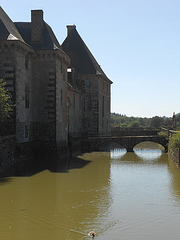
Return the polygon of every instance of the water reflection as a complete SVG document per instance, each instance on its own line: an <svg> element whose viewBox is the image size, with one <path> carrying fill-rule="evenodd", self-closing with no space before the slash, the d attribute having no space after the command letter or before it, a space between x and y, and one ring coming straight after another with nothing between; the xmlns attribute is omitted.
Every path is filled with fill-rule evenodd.
<svg viewBox="0 0 180 240"><path fill-rule="evenodd" d="M155 150L152 145L147 148L141 148L133 153L127 153L125 149L121 149L113 148L109 153L108 151L87 153L63 162L42 159L37 165L37 169L33 169L36 166L32 164L32 170L26 166L22 172L14 169L11 177L7 175L0 183L0 210L1 214L0 223L1 238L17 240L48 239L58 240L61 239L73 240L82 239L89 239L88 234L93 228L97 234L95 239L99 240L120 239L127 240L131 239L135 240L168 239L175 240L179 239L180 205L180 171L176 167L174 163L170 161L167 164L167 154L163 153L160 149Z"/></svg>
<svg viewBox="0 0 180 240"><path fill-rule="evenodd" d="M130 155L134 156L131 159L128 157L128 161L134 161L138 162L143 161L155 161L160 160L161 157L163 152L163 147L160 145L156 143L150 142L145 142L138 144L134 149L134 153L128 153L128 156ZM111 159L115 159L123 161L126 159L127 150L126 149L122 147L117 147L119 148L111 148L110 153ZM135 156L134 154L135 152Z"/></svg>
<svg viewBox="0 0 180 240"><path fill-rule="evenodd" d="M147 149L135 149L134 151L137 156L144 161L150 161L148 162L152 161L150 162L157 161L159 158L160 160L161 154L162 156L162 152L161 150Z"/></svg>
<svg viewBox="0 0 180 240"><path fill-rule="evenodd" d="M82 155L72 159L61 169L59 164L56 162L51 166L44 164L38 164L37 169L32 171L26 166L20 169L15 169L11 172L13 177L10 177L11 181L9 184L2 184L0 187L0 210L1 214L0 225L1 235L2 239L24 240L41 239L51 239L55 240L64 239L89 239L88 233L92 229L96 229L97 234L104 231L108 227L106 224L109 212L110 205L112 201L109 194L110 174L110 157L108 153L92 153ZM102 221L104 223L102 228Z"/></svg>
<svg viewBox="0 0 180 240"><path fill-rule="evenodd" d="M135 146L134 151L137 155L139 157L143 160L145 161L149 160L147 161L157 161L161 156L163 151L163 147L160 145L156 143L150 142L144 142L142 143L141 143Z"/></svg>
<svg viewBox="0 0 180 240"><path fill-rule="evenodd" d="M180 170L169 156L168 161L168 169L170 173L171 179L171 185L172 195L176 200L180 201Z"/></svg>
<svg viewBox="0 0 180 240"><path fill-rule="evenodd" d="M175 175L167 169L167 154L163 153L161 149L156 149L150 145L145 148L141 147L133 153L127 153L122 156L115 158L111 158L111 195L113 199L113 204L111 207L111 211L114 219L118 219L119 221L114 228L109 231L105 237L107 240L113 233L113 239L142 239L140 240L149 239L172 239L177 240L180 232L176 222L180 217L180 203L173 197L174 193L173 187L178 195L179 194L180 186L180 175L179 168ZM173 172L175 164L171 162L173 165Z"/></svg>
<svg viewBox="0 0 180 240"><path fill-rule="evenodd" d="M112 150L111 148L110 155L111 159L121 159L127 152L128 151L124 148L113 148Z"/></svg>
<svg viewBox="0 0 180 240"><path fill-rule="evenodd" d="M116 148L111 150L110 153L112 164L118 164L119 160L122 164L122 162L126 163L130 163L149 164L166 164L166 161L164 157L163 148L162 146L156 143L150 142L144 142L139 144L134 148L134 152L127 153L126 149L124 148Z"/></svg>

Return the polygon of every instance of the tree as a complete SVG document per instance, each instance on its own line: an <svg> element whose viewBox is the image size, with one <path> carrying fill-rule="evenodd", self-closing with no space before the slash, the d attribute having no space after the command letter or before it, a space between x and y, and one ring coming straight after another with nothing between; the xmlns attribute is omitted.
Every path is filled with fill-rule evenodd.
<svg viewBox="0 0 180 240"><path fill-rule="evenodd" d="M9 118L9 112L13 110L12 109L13 105L10 104L10 94L5 88L6 83L2 80L0 78L0 122L3 122L8 116Z"/></svg>
<svg viewBox="0 0 180 240"><path fill-rule="evenodd" d="M162 125L166 128L170 128L168 129L172 128L172 118L164 118L164 125Z"/></svg>
<svg viewBox="0 0 180 240"><path fill-rule="evenodd" d="M156 116L154 117L152 117L151 122L151 127L155 128L159 128L163 125L164 121L162 117Z"/></svg>
<svg viewBox="0 0 180 240"><path fill-rule="evenodd" d="M133 121L129 123L128 126L128 127L133 128L139 128L140 126L139 127L139 122L137 121Z"/></svg>

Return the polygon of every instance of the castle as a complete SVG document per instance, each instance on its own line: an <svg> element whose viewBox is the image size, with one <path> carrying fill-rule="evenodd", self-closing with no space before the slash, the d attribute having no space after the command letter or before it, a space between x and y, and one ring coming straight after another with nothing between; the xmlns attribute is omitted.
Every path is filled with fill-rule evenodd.
<svg viewBox="0 0 180 240"><path fill-rule="evenodd" d="M43 10L31 10L31 22L13 22L0 6L0 79L2 79L7 83L6 87L11 94L11 101L15 106L11 114L11 118L3 125L1 125L1 130L6 129L7 134L15 134L18 142L23 143L33 141L55 142L56 146L62 149L67 147L69 137L96 136L106 136L110 134L110 118L111 82L105 74L78 33L75 25L67 26L67 36L61 46L50 26L44 21Z"/></svg>

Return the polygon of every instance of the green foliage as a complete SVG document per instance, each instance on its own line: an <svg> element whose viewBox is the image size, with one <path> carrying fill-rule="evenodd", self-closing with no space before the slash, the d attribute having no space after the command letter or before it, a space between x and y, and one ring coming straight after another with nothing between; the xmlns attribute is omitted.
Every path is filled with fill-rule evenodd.
<svg viewBox="0 0 180 240"><path fill-rule="evenodd" d="M167 138L169 137L167 131L160 131L162 132L158 132L158 135L163 136Z"/></svg>
<svg viewBox="0 0 180 240"><path fill-rule="evenodd" d="M128 127L133 128L139 128L140 126L138 121L133 121L129 123L128 126Z"/></svg>
<svg viewBox="0 0 180 240"><path fill-rule="evenodd" d="M118 127L129 127L133 128L144 127L150 127L150 120L147 118L134 117L130 116L132 117L128 117L125 115L123 115L115 113L111 113L111 126Z"/></svg>
<svg viewBox="0 0 180 240"><path fill-rule="evenodd" d="M133 117L128 117L125 115L115 113L111 113L111 126L118 127L136 127L136 125L138 122L139 126L139 127L148 128L158 128L163 127L167 129L171 129L172 127L172 117L167 117L163 116L163 117L156 116L151 118ZM180 129L180 113L176 114L176 120L177 130ZM136 122L135 126L134 124L133 121L134 122Z"/></svg>
<svg viewBox="0 0 180 240"><path fill-rule="evenodd" d="M13 110L12 109L13 105L10 104L10 94L5 88L6 83L1 80L0 81L0 122L4 121L8 116L9 118L9 112Z"/></svg>
<svg viewBox="0 0 180 240"><path fill-rule="evenodd" d="M177 133L173 134L173 136L169 138L169 149L171 149L180 148L180 133Z"/></svg>
<svg viewBox="0 0 180 240"><path fill-rule="evenodd" d="M176 123L177 129L180 129L180 113L176 114Z"/></svg>
<svg viewBox="0 0 180 240"><path fill-rule="evenodd" d="M156 129L161 127L162 125L163 127L164 121L162 117L154 116L156 117L152 117L151 120L151 127L156 128Z"/></svg>

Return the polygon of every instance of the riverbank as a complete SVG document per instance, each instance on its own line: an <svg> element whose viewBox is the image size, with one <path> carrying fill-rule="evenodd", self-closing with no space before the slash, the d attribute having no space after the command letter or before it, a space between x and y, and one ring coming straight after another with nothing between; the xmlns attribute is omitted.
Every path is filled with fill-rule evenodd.
<svg viewBox="0 0 180 240"><path fill-rule="evenodd" d="M169 136L168 153L171 159L175 162L178 167L180 167L180 131L176 131L170 130L168 135L171 135Z"/></svg>
<svg viewBox="0 0 180 240"><path fill-rule="evenodd" d="M180 149L178 148L173 148L175 149L170 149L168 150L168 154L172 160L176 163L176 164L180 169Z"/></svg>

